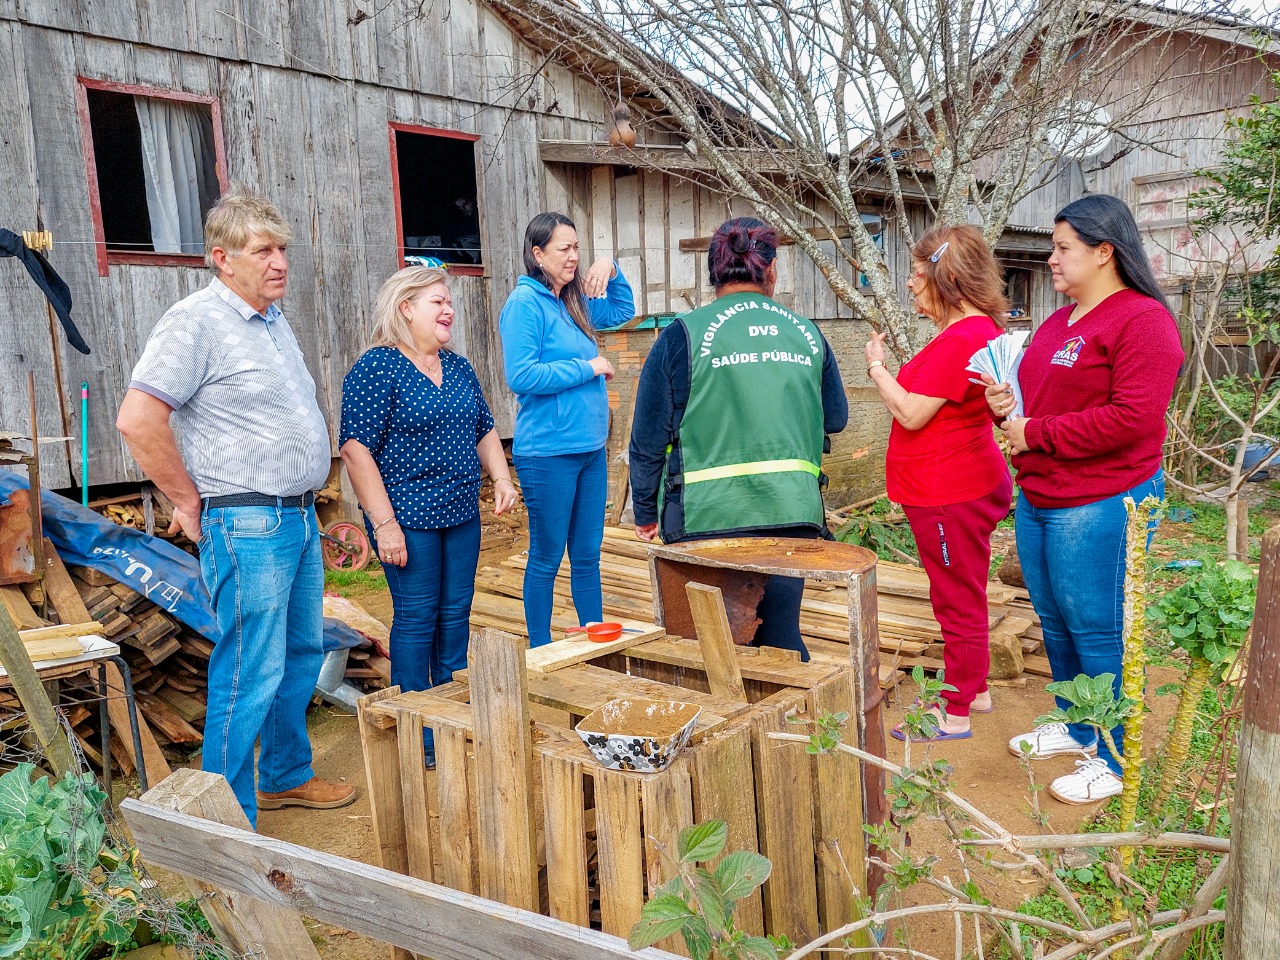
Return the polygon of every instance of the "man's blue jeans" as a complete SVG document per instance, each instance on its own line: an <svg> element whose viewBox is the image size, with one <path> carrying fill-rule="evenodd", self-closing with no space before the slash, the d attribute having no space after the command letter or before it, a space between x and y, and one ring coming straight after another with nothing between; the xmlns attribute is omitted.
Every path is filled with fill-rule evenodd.
<svg viewBox="0 0 1280 960"><path fill-rule="evenodd" d="M406 692L424 690L450 681L454 671L466 668L469 639L469 624L481 538L481 524L478 518L444 529L404 529L408 559L404 568L389 564L383 567L393 602L393 621L391 631L391 682ZM424 728L424 749L433 752L433 735L430 727Z"/></svg>
<svg viewBox="0 0 1280 960"><path fill-rule="evenodd" d="M1164 477L1159 471L1152 479L1112 498L1076 507L1052 509L1035 508L1023 494L1016 503L1015 526L1018 555L1027 589L1042 624L1046 654L1055 681L1072 680L1081 673L1093 677L1110 672L1115 675L1114 690L1119 695L1123 653L1123 608L1127 515L1123 498L1130 496L1139 504L1146 496L1164 497ZM1075 723L1069 727L1072 736L1084 746L1097 742L1098 754L1118 776L1121 772L1119 762L1093 727ZM1111 732L1118 748L1123 752L1123 727L1117 727ZM1058 697L1057 704L1065 710L1070 703ZM1156 527L1149 527L1148 543Z"/></svg>
<svg viewBox="0 0 1280 960"><path fill-rule="evenodd" d="M225 776L252 825L256 826L254 743L261 740L257 787L264 792L280 792L296 788L314 777L305 716L323 658L322 635L323 566L314 507L252 507L204 508L199 548L202 575L220 628L209 663L208 699L201 769Z"/></svg>
<svg viewBox="0 0 1280 960"><path fill-rule="evenodd" d="M555 578L567 546L571 570L571 593L579 624L603 620L600 560L607 487L607 463L604 448L593 452L556 456L517 456L513 459L529 514L530 546L524 584L524 606L531 647L549 643Z"/></svg>

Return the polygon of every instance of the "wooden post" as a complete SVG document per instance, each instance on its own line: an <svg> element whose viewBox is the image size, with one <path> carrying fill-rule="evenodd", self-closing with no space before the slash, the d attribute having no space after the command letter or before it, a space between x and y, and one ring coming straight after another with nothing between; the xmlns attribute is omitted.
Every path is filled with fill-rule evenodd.
<svg viewBox="0 0 1280 960"><path fill-rule="evenodd" d="M1280 687L1280 524L1264 535L1247 676L1245 681L1232 821L1232 844L1235 849L1249 851L1249 855L1231 857L1225 929L1225 960L1273 960L1280 955L1280 805L1275 801L1280 794L1280 699L1276 692Z"/></svg>
<svg viewBox="0 0 1280 960"><path fill-rule="evenodd" d="M16 625L5 608L0 607L0 666L4 667L15 692L26 713L41 750L58 779L76 770L77 766L68 740L52 704L24 647Z"/></svg>
<svg viewBox="0 0 1280 960"><path fill-rule="evenodd" d="M236 954L271 960L319 960L319 954L296 911L252 897L230 898L216 887L197 878L198 874L194 871L186 876L188 886L218 939ZM226 780L220 775L187 769L181 769L144 794L141 801L164 810L176 811L247 831L251 830L248 820Z"/></svg>
<svg viewBox="0 0 1280 960"><path fill-rule="evenodd" d="M475 731L477 812L480 894L485 897L536 912L539 908L533 806L532 742L528 714L528 683L524 657L525 645L523 639L491 628L473 633L469 655L469 676Z"/></svg>
<svg viewBox="0 0 1280 960"><path fill-rule="evenodd" d="M706 674L711 694L724 699L748 702L721 590L715 587L689 581L685 586L697 636L705 665Z"/></svg>

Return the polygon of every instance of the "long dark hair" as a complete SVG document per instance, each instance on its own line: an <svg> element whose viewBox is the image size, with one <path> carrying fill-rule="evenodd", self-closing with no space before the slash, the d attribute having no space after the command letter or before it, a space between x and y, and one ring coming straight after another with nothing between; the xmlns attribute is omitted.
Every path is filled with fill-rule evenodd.
<svg viewBox="0 0 1280 960"><path fill-rule="evenodd" d="M1073 227L1082 242L1093 249L1105 242L1111 244L1114 250L1114 258L1119 278L1126 286L1157 301L1168 310L1169 305L1147 257L1136 222L1131 211L1124 202L1113 196L1102 194L1089 194L1067 205L1054 217L1054 223L1067 222Z"/></svg>
<svg viewBox="0 0 1280 960"><path fill-rule="evenodd" d="M741 217L725 221L713 234L708 247L708 266L710 285L717 290L730 283L736 282L763 285L769 265L775 260L778 242L777 231L757 218Z"/></svg>
<svg viewBox="0 0 1280 960"><path fill-rule="evenodd" d="M523 257L527 275L551 289L551 282L534 255L533 247L546 248L557 226L565 226L577 230L573 221L563 214L552 212L544 212L535 216L527 226L524 240ZM580 271L576 271L573 279L562 287L558 295L573 321L594 343L597 339L589 315Z"/></svg>

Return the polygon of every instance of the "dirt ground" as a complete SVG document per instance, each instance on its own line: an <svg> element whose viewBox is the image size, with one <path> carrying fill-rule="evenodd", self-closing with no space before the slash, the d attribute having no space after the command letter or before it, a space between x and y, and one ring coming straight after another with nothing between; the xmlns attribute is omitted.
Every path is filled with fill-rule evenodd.
<svg viewBox="0 0 1280 960"><path fill-rule="evenodd" d="M931 752L954 765L953 789L1016 834L1041 832L1029 818L1028 781L1015 759L1007 751L1007 742L1015 734L1029 730L1050 705L1044 679L1027 676L1024 683L993 688L994 713L973 716L974 739L936 745ZM259 831L266 835L376 865L377 860L356 717L324 704L311 710L310 727L318 775L355 784L359 796L351 807L330 811L290 809L260 812ZM369 960L388 956L383 943L308 918L308 926L324 960ZM1040 890L1038 882L1021 874L978 867L973 874L986 893L1002 906L1013 907ZM961 885L964 881L960 862L952 853L941 824L929 823L913 831L911 848L916 855L932 853L943 858L936 872ZM935 956L954 954L953 921L923 918L911 926L912 945ZM1041 793L1041 804L1050 817L1048 832L1072 832L1096 813L1097 807L1068 807ZM390 624L391 604L384 582L374 576L368 584L342 590L378 618ZM480 565L493 564L519 550L522 544L497 530L486 538ZM901 720L904 708L914 694L908 680L888 697L886 715L886 731ZM1071 759L1059 758L1035 764L1036 779L1041 785L1072 768ZM1172 698L1157 698L1151 730L1163 730L1172 712ZM922 885L909 893L907 904L943 899ZM889 738L888 759L902 762L902 744ZM1175 679L1173 671L1154 671L1150 681L1154 686ZM1159 739L1149 734L1148 745Z"/></svg>

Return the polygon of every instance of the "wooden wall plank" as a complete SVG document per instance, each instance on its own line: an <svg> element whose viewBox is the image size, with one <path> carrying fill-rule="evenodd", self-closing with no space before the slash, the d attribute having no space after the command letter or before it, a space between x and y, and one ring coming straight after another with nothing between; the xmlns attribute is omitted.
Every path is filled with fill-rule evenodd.
<svg viewBox="0 0 1280 960"><path fill-rule="evenodd" d="M613 771L597 771L595 778L597 837L599 856L599 887L602 930L624 938L639 919L644 900L645 858L641 829L640 784L636 778Z"/></svg>
<svg viewBox="0 0 1280 960"><path fill-rule="evenodd" d="M481 894L487 898L537 912L539 907L537 889L537 863L534 850L532 747L528 713L528 689L521 638L486 628L473 634L468 664L474 719L477 785L477 827Z"/></svg>
<svg viewBox="0 0 1280 960"><path fill-rule="evenodd" d="M584 799L582 762L544 752L541 757L541 764L549 912L552 917L585 927L590 925L586 843L584 829Z"/></svg>
<svg viewBox="0 0 1280 960"><path fill-rule="evenodd" d="M632 284L638 311L644 311L646 302L646 259L641 228L641 178L638 170L618 171L614 179L614 215L616 230L612 254L623 273Z"/></svg>
<svg viewBox="0 0 1280 960"><path fill-rule="evenodd" d="M651 899L659 887L679 873L675 858L680 832L694 824L691 775L686 757L678 757L668 769L657 774L645 777L641 784L641 803L644 828L645 872L647 897ZM681 935L673 935L657 943L658 948L684 956L691 955Z"/></svg>
<svg viewBox="0 0 1280 960"><path fill-rule="evenodd" d="M784 933L798 943L806 943L818 936L817 896L812 817L794 815L794 810L812 810L812 790L808 766L809 758L802 748L769 740L769 732L784 732L790 728L785 716L804 710L804 696L797 693L789 699L780 697L777 705L760 711L752 720L752 736L755 765L757 811L760 834L760 852L772 862L772 873L763 888L765 923L770 933Z"/></svg>
<svg viewBox="0 0 1280 960"><path fill-rule="evenodd" d="M423 738L423 723L421 717L410 710L401 710L397 712L396 733L401 780L408 874L424 880L434 880L434 874Z"/></svg>
<svg viewBox="0 0 1280 960"><path fill-rule="evenodd" d="M474 856L474 836L476 828L472 793L470 782L473 766L470 759L466 730L456 726L441 724L434 729L434 739L437 762L436 784L438 801L439 849L438 882L460 891L473 893L477 890Z"/></svg>

